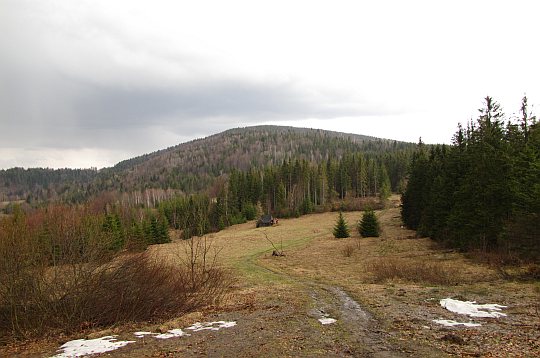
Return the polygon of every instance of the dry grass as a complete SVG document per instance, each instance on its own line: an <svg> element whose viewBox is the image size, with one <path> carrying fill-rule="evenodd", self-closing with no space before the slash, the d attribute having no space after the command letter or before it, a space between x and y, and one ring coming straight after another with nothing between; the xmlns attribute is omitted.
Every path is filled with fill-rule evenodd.
<svg viewBox="0 0 540 358"><path fill-rule="evenodd" d="M454 266L439 262L428 262L397 258L389 258L372 262L365 267L373 276L373 282L378 283L383 283L387 281L399 280L416 283L424 284L447 285L453 285L464 282L458 269Z"/></svg>
<svg viewBox="0 0 540 358"><path fill-rule="evenodd" d="M332 231L337 214L333 212L307 215L294 219L282 219L277 226L256 229L254 221L234 226L214 234L208 240L217 249L221 250L222 263L225 267L233 269L241 278L240 282L246 286L284 283L284 277L277 274L282 272L290 275L312 280L333 283L355 290L362 285L389 279L400 279L410 283L449 284L466 283L470 281L485 282L499 277L496 271L486 266L475 264L459 253L438 248L427 238L417 239L414 232L401 227L399 208L395 207L376 212L384 231L380 238L360 238L355 231L351 231L354 237L338 240L333 238ZM167 255L175 259L171 252L182 250L185 242L177 240L173 244L161 245L151 248L160 255ZM344 217L350 227L354 227L361 218L363 212L343 212ZM265 239L265 233L277 247L282 247L286 257L272 257L273 246ZM385 270L390 273L382 275ZM380 274L376 274L371 270L375 270Z"/></svg>
<svg viewBox="0 0 540 358"><path fill-rule="evenodd" d="M254 284L264 284L269 281L280 279L266 269L259 266L259 260L280 261L289 261L288 253L307 246L314 239L332 236L332 229L337 213L309 214L296 219L280 219L278 225L264 228L256 228L254 221L236 225L211 235L207 239L214 249L219 251L222 259L220 263L224 267L232 270L243 279L242 282L250 286ZM149 248L154 254L173 260L180 260L176 253L185 251L186 242L182 240L174 240L172 244L158 245ZM271 257L274 246L266 239L265 235L273 242L275 246L285 253L286 257ZM319 225L323 217L323 222L332 221L331 226Z"/></svg>
<svg viewBox="0 0 540 358"><path fill-rule="evenodd" d="M355 251L356 250L356 246L352 244L346 244L342 249L342 253L344 257L351 257Z"/></svg>
<svg viewBox="0 0 540 358"><path fill-rule="evenodd" d="M398 207L394 206L376 213L383 228L383 235L379 238L361 238L353 231L353 238L334 240L332 231L338 213L332 212L302 216L296 219L283 219L278 226L257 229L254 222L238 225L214 234L211 240L214 246L221 249L223 265L236 271L238 275L233 298L229 306L231 310L245 309L249 312L272 309L277 302L288 306L292 302L302 311L312 303L309 294L311 285L337 286L341 288L382 321L392 326L398 332L404 331L399 339L409 340L414 336L418 342L435 341L435 345L441 344L432 337L435 331L422 328L443 313L436 300L445 297L461 297L465 299L491 303L510 304L515 301L519 302L527 316L519 316L516 321L533 314L534 310L530 303L537 300L531 285L514 282L502 282L496 270L487 265L475 263L460 253L438 247L428 238L416 238L415 232L402 228ZM391 282L375 283L373 267L383 268L386 262L392 263L390 270ZM343 212L348 225L352 228L362 216L362 212ZM180 249L185 243L177 240L174 244L163 245L154 249L164 256L176 246ZM275 245L283 248L286 257L271 257L273 247L264 237L265 232ZM499 347L504 340L498 335L485 343ZM268 339L269 347L280 343L280 339ZM404 269L408 271L400 278L396 278L396 273ZM288 321L285 317L280 323L286 325ZM415 318L404 321L404 316Z"/></svg>

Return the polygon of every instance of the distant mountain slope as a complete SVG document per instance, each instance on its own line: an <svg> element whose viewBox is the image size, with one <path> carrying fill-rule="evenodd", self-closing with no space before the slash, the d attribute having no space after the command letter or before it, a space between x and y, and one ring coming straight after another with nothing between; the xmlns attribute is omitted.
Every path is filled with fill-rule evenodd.
<svg viewBox="0 0 540 358"><path fill-rule="evenodd" d="M151 188L173 189L188 192L195 192L209 187L217 176L227 173L234 169L243 170L281 163L289 159L304 159L310 162L319 162L332 158L338 159L345 153L361 151L369 155L411 148L413 144L366 136L314 129L274 126L257 126L233 129L201 139L195 140L152 153L123 161L111 168L106 168L97 172L89 171L65 170L48 172L41 183L39 169L19 170L16 180L8 171L0 171L0 198L12 200L25 199L29 196L40 200L63 196L73 201L108 190L130 191ZM71 179L67 181L62 180L67 176ZM54 180L45 179L53 176ZM34 178L31 182L28 177Z"/></svg>
<svg viewBox="0 0 540 358"><path fill-rule="evenodd" d="M226 170L233 168L246 169L251 164L247 157L252 158L264 159L267 164L276 164L287 158L301 154L314 153L320 159L320 155L328 153L324 145L333 140L348 140L354 143L360 143L366 141L376 141L380 139L374 137L313 129L266 125L231 129L202 139L198 139L159 151L123 161L114 166L113 171L119 171L147 165L151 162L160 162L164 166L174 165L187 166L185 169L191 170L199 166L200 161L214 163Z"/></svg>
<svg viewBox="0 0 540 358"><path fill-rule="evenodd" d="M185 143L153 153L118 163L115 167L104 170L103 180L117 188L143 189L149 187L172 188L190 192L204 189L216 177L233 169L246 170L252 167L258 168L263 166L279 164L288 159L304 159L310 162L319 162L332 158L339 158L345 153L360 151L367 153L378 153L402 149L411 146L411 144L372 137L314 129L274 126L257 126L232 129L215 135Z"/></svg>
<svg viewBox="0 0 540 358"><path fill-rule="evenodd" d="M84 193L85 189L95 181L100 173L95 169L68 169L32 168L12 168L5 170L0 170L0 202L6 201L23 200L30 200L34 198L53 200L66 198L70 201L78 201L83 200L86 196Z"/></svg>

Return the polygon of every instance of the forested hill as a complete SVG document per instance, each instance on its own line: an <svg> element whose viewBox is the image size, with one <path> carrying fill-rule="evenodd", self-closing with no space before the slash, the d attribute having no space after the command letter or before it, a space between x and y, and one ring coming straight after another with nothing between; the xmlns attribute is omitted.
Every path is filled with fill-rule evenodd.
<svg viewBox="0 0 540 358"><path fill-rule="evenodd" d="M201 160L211 166L213 170L222 170L227 171L233 168L241 170L245 170L253 165L270 165L279 164L285 159L293 158L306 159L311 161L327 159L329 155L341 155L344 151L348 151L351 147L346 143L363 144L364 149L379 151L383 142L387 145L395 142L368 136L315 129L265 125L232 129L201 139L195 140L149 154L123 161L112 167L114 171L134 168L138 166L146 167L151 163L158 163L163 167L179 165L190 171L199 169Z"/></svg>
<svg viewBox="0 0 540 358"><path fill-rule="evenodd" d="M366 136L314 129L273 126L258 126L233 129L205 138L196 140L121 162L113 167L97 171L91 170L10 169L0 171L0 199L36 201L60 199L73 202L78 202L105 191L133 192L152 188L192 193L206 190L212 185L217 177L229 173L233 169L243 171L281 164L288 160L303 160L315 164L319 164L329 159L338 160L345 155L361 152L367 157L386 164L394 189L404 173L409 155L414 148L414 144Z"/></svg>

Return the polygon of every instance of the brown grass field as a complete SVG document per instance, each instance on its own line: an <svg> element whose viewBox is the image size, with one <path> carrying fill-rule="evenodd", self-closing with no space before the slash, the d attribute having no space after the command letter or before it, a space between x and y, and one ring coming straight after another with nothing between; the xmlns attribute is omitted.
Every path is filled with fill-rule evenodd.
<svg viewBox="0 0 540 358"><path fill-rule="evenodd" d="M460 253L438 247L431 240L416 238L413 231L402 228L395 196L393 206L377 213L382 226L382 236L378 238L359 238L355 225L361 217L361 212L343 213L352 233L352 238L335 239L331 233L338 213L313 214L294 219L280 220L277 226L257 229L254 222L238 225L208 236L207 240L217 250L220 264L232 272L234 280L226 300L202 311L171 319L159 325L126 325L99 332L88 332L86 337L98 337L109 334L118 334L120 339L132 339L132 332L146 330L157 332L183 327L199 321L234 320L238 326L218 331L205 331L196 335L160 341L149 337L106 355L117 357L182 357L186 356L289 357L303 356L444 357L448 356L525 357L540 356L540 291L538 282L518 280L518 276L501 275L499 270L473 261ZM495 303L508 306L503 312L509 316L498 318L468 318L443 309L438 300L448 297L482 303ZM0 355L27 356L51 356L60 344L75 337L57 337L46 341L21 343L0 349ZM165 260L179 260L185 251L186 241L175 239L173 243L151 247L152 252ZM483 325L472 328L440 326L431 320L443 318L464 322L472 320ZM338 320L335 324L321 325L317 320L323 313ZM270 255L275 248L283 251L285 256L278 257Z"/></svg>

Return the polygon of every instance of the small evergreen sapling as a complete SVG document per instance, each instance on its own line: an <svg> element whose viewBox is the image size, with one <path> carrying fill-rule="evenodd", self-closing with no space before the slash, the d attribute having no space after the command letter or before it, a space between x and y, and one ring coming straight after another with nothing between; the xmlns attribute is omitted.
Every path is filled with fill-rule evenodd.
<svg viewBox="0 0 540 358"><path fill-rule="evenodd" d="M362 237L379 237L380 232L380 228L378 220L373 210L369 209L364 212L361 220L358 225L358 231Z"/></svg>
<svg viewBox="0 0 540 358"><path fill-rule="evenodd" d="M342 212L340 210L339 214L338 219L334 228L333 233L334 237L337 238L346 238L350 236L350 234L348 226L344 219Z"/></svg>

